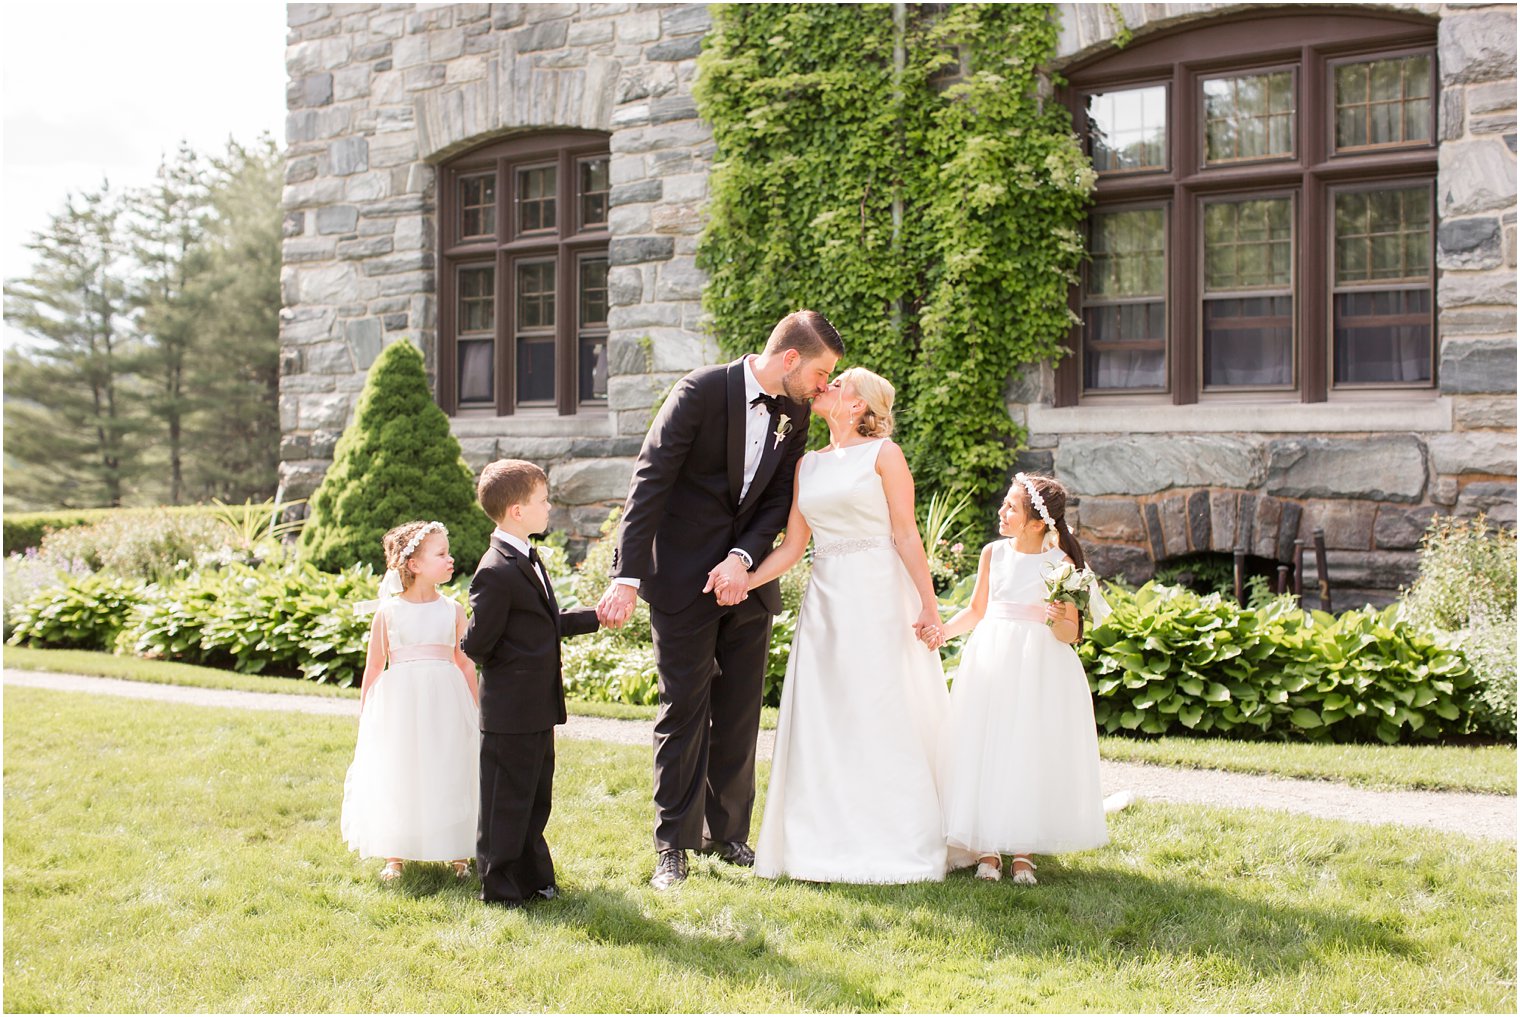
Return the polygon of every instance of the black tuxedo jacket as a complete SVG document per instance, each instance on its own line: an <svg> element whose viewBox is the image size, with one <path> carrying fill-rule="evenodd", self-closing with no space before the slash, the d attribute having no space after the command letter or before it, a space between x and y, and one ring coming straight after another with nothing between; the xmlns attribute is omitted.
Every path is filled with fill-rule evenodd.
<svg viewBox="0 0 1520 1017"><path fill-rule="evenodd" d="M522 555L496 535L477 568L470 585L471 618L460 648L479 666L481 729L486 732L512 734L546 731L566 720L560 653L560 637L594 632L598 626L594 607L560 611L551 586L547 593L526 555Z"/></svg>
<svg viewBox="0 0 1520 1017"><path fill-rule="evenodd" d="M639 578L641 596L657 609L672 614L690 605L701 593L708 571L736 547L743 549L757 566L770 551L790 515L796 465L805 450L809 410L806 404L781 397L781 406L770 415L773 435L785 414L789 429L779 442L768 436L755 476L742 501L746 416L743 359L729 364L699 368L683 378L666 399L641 448L622 519L611 572L614 577ZM776 582L752 591L772 614L782 605Z"/></svg>

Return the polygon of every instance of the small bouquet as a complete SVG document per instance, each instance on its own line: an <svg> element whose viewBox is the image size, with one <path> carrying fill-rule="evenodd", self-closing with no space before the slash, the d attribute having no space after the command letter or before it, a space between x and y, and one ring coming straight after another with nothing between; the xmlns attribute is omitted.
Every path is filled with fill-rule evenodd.
<svg viewBox="0 0 1520 1017"><path fill-rule="evenodd" d="M1094 598L1104 609L1102 613L1107 616L1106 604L1097 590L1097 576L1086 567L1078 569L1070 562L1063 562L1046 574L1047 603L1070 603L1076 606L1079 614L1096 614L1096 610L1090 612L1090 606L1095 607ZM1054 623L1047 619L1047 626Z"/></svg>

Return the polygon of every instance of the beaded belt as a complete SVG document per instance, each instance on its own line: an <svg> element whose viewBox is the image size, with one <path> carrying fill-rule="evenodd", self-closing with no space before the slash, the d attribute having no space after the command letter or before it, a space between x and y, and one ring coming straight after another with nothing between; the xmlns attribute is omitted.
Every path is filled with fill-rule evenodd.
<svg viewBox="0 0 1520 1017"><path fill-rule="evenodd" d="M988 605L985 616L989 619L1040 622L1046 621L1046 606L1042 604L1014 603L1010 602L993 602Z"/></svg>
<svg viewBox="0 0 1520 1017"><path fill-rule="evenodd" d="M881 536L838 541L814 547L813 558L817 559L850 554L862 551L884 548L890 549L896 547L893 539L888 536Z"/></svg>
<svg viewBox="0 0 1520 1017"><path fill-rule="evenodd" d="M402 663L429 660L452 662L454 658L455 647L449 644L412 644L390 648L389 655L392 663Z"/></svg>

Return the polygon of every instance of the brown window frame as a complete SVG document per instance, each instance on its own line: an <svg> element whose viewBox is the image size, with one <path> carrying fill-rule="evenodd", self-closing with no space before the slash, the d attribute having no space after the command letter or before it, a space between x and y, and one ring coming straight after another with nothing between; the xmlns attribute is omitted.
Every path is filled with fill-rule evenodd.
<svg viewBox="0 0 1520 1017"><path fill-rule="evenodd" d="M447 161L439 170L438 210L439 290L437 400L449 416L509 416L519 412L573 415L583 406L604 407L607 400L579 400L579 262L587 254L606 257L611 238L606 222L582 229L578 175L581 161L592 156L610 157L608 135L587 131L561 131L513 138L488 144ZM517 397L517 319L515 265L523 261L551 260L555 264L554 395L552 405L536 403L519 404ZM495 305L492 388L494 403L460 406L458 392L457 269L487 262L495 267ZM517 171L551 164L557 167L555 228L518 233ZM464 238L459 195L460 180L484 173L496 174L496 234Z"/></svg>
<svg viewBox="0 0 1520 1017"><path fill-rule="evenodd" d="M1413 397L1417 390L1437 391L1435 301L1431 299L1432 377L1428 384L1333 385L1333 188L1389 182L1405 186L1436 181L1438 136L1433 124L1429 141L1337 152L1333 67L1351 60L1429 54L1433 80L1438 83L1435 22L1421 15L1324 8L1308 14L1289 9L1229 16L1148 40L1066 69L1060 97L1072 113L1074 126L1087 144L1086 95L1161 84L1168 87L1167 170L1099 173L1091 212L1165 204L1167 220L1167 391L1084 390L1082 325L1074 325L1069 340L1075 355L1063 359L1056 369L1055 406L1095 403L1194 404L1201 402L1323 401L1371 395ZM1202 383L1203 326L1202 203L1208 199L1291 193L1293 200L1293 314L1295 381L1292 388L1204 390ZM1212 165L1204 164L1202 79L1283 70L1293 69L1296 98L1294 156ZM1069 308L1081 317L1086 273L1069 292ZM1439 92L1432 88L1431 116L1439 109Z"/></svg>

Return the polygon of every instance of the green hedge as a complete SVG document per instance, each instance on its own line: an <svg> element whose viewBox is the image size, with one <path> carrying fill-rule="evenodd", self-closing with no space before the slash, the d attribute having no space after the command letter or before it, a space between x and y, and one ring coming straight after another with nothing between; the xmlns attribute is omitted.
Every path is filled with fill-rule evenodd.
<svg viewBox="0 0 1520 1017"><path fill-rule="evenodd" d="M1473 732L1478 681L1462 654L1430 633L1397 618L1398 608L1354 610L1338 616L1299 610L1290 597L1278 598L1259 608L1240 608L1229 599L1151 583L1132 593L1110 587L1107 596L1115 612L1078 647L1094 693L1096 721L1102 731L1154 734L1195 732L1259 738L1390 742L1428 740Z"/></svg>

